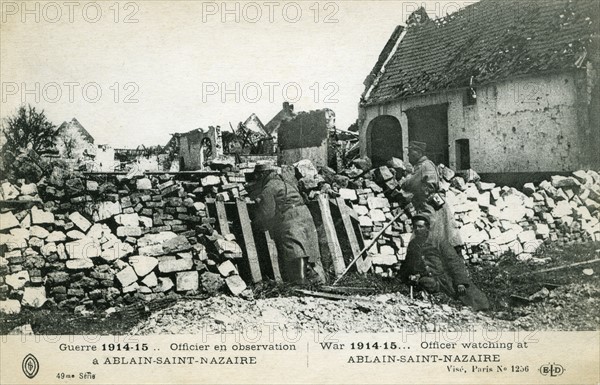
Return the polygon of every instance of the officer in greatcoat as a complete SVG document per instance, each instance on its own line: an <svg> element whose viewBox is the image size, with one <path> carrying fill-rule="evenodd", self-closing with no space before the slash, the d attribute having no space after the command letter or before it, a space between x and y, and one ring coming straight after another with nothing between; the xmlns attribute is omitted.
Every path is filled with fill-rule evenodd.
<svg viewBox="0 0 600 385"><path fill-rule="evenodd" d="M255 185L257 208L255 222L264 230L268 230L276 243L284 280L295 283L305 283L307 279L307 273L312 272L321 283L325 279L321 264L317 231L310 212L296 186L286 181L277 172L277 167L263 164L258 164L255 168L256 185Z"/></svg>

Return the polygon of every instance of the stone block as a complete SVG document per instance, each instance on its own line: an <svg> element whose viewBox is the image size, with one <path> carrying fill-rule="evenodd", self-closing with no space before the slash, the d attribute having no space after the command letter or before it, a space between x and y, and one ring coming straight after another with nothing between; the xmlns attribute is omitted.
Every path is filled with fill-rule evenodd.
<svg viewBox="0 0 600 385"><path fill-rule="evenodd" d="M142 281L143 284L148 287L152 288L157 286L158 284L158 279L155 273L153 272L152 272L146 276Z"/></svg>
<svg viewBox="0 0 600 385"><path fill-rule="evenodd" d="M518 234L518 238L519 242L523 243L527 243L536 240L536 232L533 230L529 230L527 231L523 231Z"/></svg>
<svg viewBox="0 0 600 385"><path fill-rule="evenodd" d="M137 292L140 287L138 283L137 282L133 282L133 283L127 286L122 288L122 292L125 294L126 293L130 293Z"/></svg>
<svg viewBox="0 0 600 385"><path fill-rule="evenodd" d="M358 217L360 227L371 227L373 226L373 222L370 217L369 217L365 215Z"/></svg>
<svg viewBox="0 0 600 385"><path fill-rule="evenodd" d="M220 254L227 253L239 254L243 252L242 251L239 245L235 241L231 241L224 239L217 239L215 242L215 246L217 250Z"/></svg>
<svg viewBox="0 0 600 385"><path fill-rule="evenodd" d="M189 259L171 259L167 260L160 260L158 264L159 271L162 273L170 273L191 270L193 266L193 260Z"/></svg>
<svg viewBox="0 0 600 385"><path fill-rule="evenodd" d="M193 290L198 290L199 286L199 275L197 271L185 271L176 273L176 291L181 292Z"/></svg>
<svg viewBox="0 0 600 385"><path fill-rule="evenodd" d="M130 214L122 214L115 216L115 219L116 223L122 226L128 226L135 227L139 226L139 223L140 219L137 213L134 213Z"/></svg>
<svg viewBox="0 0 600 385"><path fill-rule="evenodd" d="M225 280L227 286L232 294L236 296L240 295L247 287L246 283L245 283L239 275L234 275L227 277Z"/></svg>
<svg viewBox="0 0 600 385"><path fill-rule="evenodd" d="M19 314L21 310L21 303L17 300L9 299L4 301L0 301L0 314L8 315L12 315Z"/></svg>
<svg viewBox="0 0 600 385"><path fill-rule="evenodd" d="M209 272L205 272L200 276L200 280L201 284L203 290L210 294L215 295L221 292L225 284L225 280L218 274Z"/></svg>
<svg viewBox="0 0 600 385"><path fill-rule="evenodd" d="M225 261L218 266L218 270L220 274L224 277L227 277L233 274L237 274L237 270L234 264L230 261Z"/></svg>
<svg viewBox="0 0 600 385"><path fill-rule="evenodd" d="M119 202L105 201L98 203L97 214L98 212L98 220L104 220L112 217L121 213L121 207Z"/></svg>
<svg viewBox="0 0 600 385"><path fill-rule="evenodd" d="M46 239L46 242L62 242L66 241L66 234L61 231L54 231L50 233Z"/></svg>
<svg viewBox="0 0 600 385"><path fill-rule="evenodd" d="M587 183L588 179L591 179L589 175L583 170L580 170L573 172L573 177L575 177L578 181L580 184L584 185Z"/></svg>
<svg viewBox="0 0 600 385"><path fill-rule="evenodd" d="M38 209L35 205L31 210L31 223L35 225L36 224L53 224L55 219L53 213Z"/></svg>
<svg viewBox="0 0 600 385"><path fill-rule="evenodd" d="M295 172L297 179L308 178L313 178L318 175L318 171L312 162L308 159L304 159L294 163Z"/></svg>
<svg viewBox="0 0 600 385"><path fill-rule="evenodd" d="M23 195L35 196L38 192L37 187L35 183L30 183L28 184L23 184L20 188L20 193Z"/></svg>
<svg viewBox="0 0 600 385"><path fill-rule="evenodd" d="M116 276L117 280L121 283L122 287L126 287L138 281L138 276L132 266L127 266L127 267L117 273Z"/></svg>
<svg viewBox="0 0 600 385"><path fill-rule="evenodd" d="M150 179L146 178L141 178L136 181L136 189L139 190L148 190L152 189L152 183Z"/></svg>
<svg viewBox="0 0 600 385"><path fill-rule="evenodd" d="M0 231L6 230L17 227L21 224L19 222L12 212L8 211L10 212L4 213L0 213Z"/></svg>
<svg viewBox="0 0 600 385"><path fill-rule="evenodd" d="M47 300L45 287L26 287L21 301L21 305L36 308L42 307L46 302Z"/></svg>
<svg viewBox="0 0 600 385"><path fill-rule="evenodd" d="M395 177L394 176L394 175L387 166L381 166L375 170L375 181L379 183L383 183Z"/></svg>
<svg viewBox="0 0 600 385"><path fill-rule="evenodd" d="M376 254L371 257L372 258L372 262L374 265L385 266L390 266L395 264L398 262L397 258L395 254L388 255L382 254Z"/></svg>
<svg viewBox="0 0 600 385"><path fill-rule="evenodd" d="M380 197L371 197L367 198L367 206L371 209L378 209L389 208L390 206L389 202L386 198Z"/></svg>
<svg viewBox="0 0 600 385"><path fill-rule="evenodd" d="M441 164L438 168L438 173L439 171L440 176L448 182L450 182L455 176L455 171L448 167L440 167L442 166Z"/></svg>
<svg viewBox="0 0 600 385"><path fill-rule="evenodd" d="M84 238L70 242L65 244L66 251L70 259L88 259L100 257L102 250L102 248L98 240L91 237L84 237Z"/></svg>
<svg viewBox="0 0 600 385"><path fill-rule="evenodd" d="M386 221L386 217L382 210L378 209L373 209L369 211L369 216L373 222L384 222Z"/></svg>
<svg viewBox="0 0 600 385"><path fill-rule="evenodd" d="M551 182L552 186L556 189L570 187L576 187L580 185L580 183L576 178L572 177L556 176L552 176L551 178Z"/></svg>
<svg viewBox="0 0 600 385"><path fill-rule="evenodd" d="M349 200L353 202L357 201L358 197L355 190L354 189L340 188L339 191L340 197L345 200Z"/></svg>
<svg viewBox="0 0 600 385"><path fill-rule="evenodd" d="M180 235L170 238L163 242L162 246L165 253L173 253L190 250L192 247L188 240L185 236Z"/></svg>
<svg viewBox="0 0 600 385"><path fill-rule="evenodd" d="M2 194L5 200L12 200L17 198L19 194L19 190L9 182L5 182L1 184Z"/></svg>
<svg viewBox="0 0 600 385"><path fill-rule="evenodd" d="M13 274L7 275L5 278L5 283L13 289L15 290L19 290L23 288L30 281L30 277L28 271L24 270Z"/></svg>
<svg viewBox="0 0 600 385"><path fill-rule="evenodd" d="M174 286L174 284L172 280L168 277L158 277L159 283L155 290L155 292L165 292L171 290Z"/></svg>
<svg viewBox="0 0 600 385"><path fill-rule="evenodd" d="M120 237L138 237L142 236L142 229L138 226L119 226L116 231L117 236Z"/></svg>
<svg viewBox="0 0 600 385"><path fill-rule="evenodd" d="M552 211L551 214L554 218L559 218L570 215L573 213L573 209L569 203L568 201L564 200L558 202Z"/></svg>
<svg viewBox="0 0 600 385"><path fill-rule="evenodd" d="M147 275L155 269L158 264L158 260L152 257L138 256L130 256L129 259L129 263L133 268L136 273L139 277L143 277Z"/></svg>
<svg viewBox="0 0 600 385"><path fill-rule="evenodd" d="M221 180L219 176L215 175L209 175L205 177L203 177L200 181L200 182L203 187L212 186L216 186L220 184L221 184Z"/></svg>
<svg viewBox="0 0 600 385"><path fill-rule="evenodd" d="M89 269L94 267L93 261L90 259L85 258L81 258L79 259L71 259L66 261L66 268L70 270L80 270Z"/></svg>
<svg viewBox="0 0 600 385"><path fill-rule="evenodd" d="M72 275L68 273L63 271L54 271L56 272L51 272L46 275L47 279L48 282L52 285L56 285L68 282L71 276Z"/></svg>
<svg viewBox="0 0 600 385"><path fill-rule="evenodd" d="M31 226L29 230L30 232L30 236L32 237L36 237L42 239L46 239L50 233L44 228L40 226L36 225L35 226Z"/></svg>

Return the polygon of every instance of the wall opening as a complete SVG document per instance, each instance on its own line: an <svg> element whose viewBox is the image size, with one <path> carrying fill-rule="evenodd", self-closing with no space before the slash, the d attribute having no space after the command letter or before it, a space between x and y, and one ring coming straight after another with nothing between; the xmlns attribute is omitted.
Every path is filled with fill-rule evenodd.
<svg viewBox="0 0 600 385"><path fill-rule="evenodd" d="M390 115L383 115L377 117L370 122L367 128L367 153L375 167L383 165L393 157L403 159L402 128L398 119Z"/></svg>
<svg viewBox="0 0 600 385"><path fill-rule="evenodd" d="M448 104L435 105L411 109L406 111L408 122L408 136L410 141L419 141L427 143L427 149L426 154L430 160L437 164L442 163L448 166L449 162L448 129Z"/></svg>
<svg viewBox="0 0 600 385"><path fill-rule="evenodd" d="M469 139L459 139L455 141L456 157L456 166L457 170L467 170L471 168L470 159L470 148Z"/></svg>

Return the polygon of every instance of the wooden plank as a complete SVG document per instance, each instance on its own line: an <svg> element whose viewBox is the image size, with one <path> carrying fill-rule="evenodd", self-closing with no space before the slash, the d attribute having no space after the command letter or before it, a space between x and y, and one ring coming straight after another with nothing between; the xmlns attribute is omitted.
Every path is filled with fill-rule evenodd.
<svg viewBox="0 0 600 385"><path fill-rule="evenodd" d="M353 287L331 286L320 286L320 290L324 292L340 293L347 294L371 294L377 291L377 288L367 287Z"/></svg>
<svg viewBox="0 0 600 385"><path fill-rule="evenodd" d="M270 259L273 271L274 279L277 282L282 282L282 278L279 265L277 248L275 243L271 237L269 231L265 231L264 233L266 241Z"/></svg>
<svg viewBox="0 0 600 385"><path fill-rule="evenodd" d="M373 265L372 264L372 259L371 255L367 251L357 262L357 270L367 272L371 270ZM351 217L351 223L353 228L358 229L355 232L358 242L361 247L362 248L366 243L363 237L362 231L361 231L356 211L352 208L350 211L355 215Z"/></svg>
<svg viewBox="0 0 600 385"><path fill-rule="evenodd" d="M569 268L583 265L588 264L600 262L600 258L594 258L596 259L588 260L586 261L573 263L566 265L550 268L534 271L529 271L525 273L519 275L516 277L519 277L530 274L534 274L543 273L560 270L567 269Z"/></svg>
<svg viewBox="0 0 600 385"><path fill-rule="evenodd" d="M221 235L225 235L230 234L229 226L224 202L216 199L215 203L218 221Z"/></svg>
<svg viewBox="0 0 600 385"><path fill-rule="evenodd" d="M247 206L245 201L237 199L236 204L238 213L247 256L249 263L252 279L254 283L261 282L262 278L257 252Z"/></svg>
<svg viewBox="0 0 600 385"><path fill-rule="evenodd" d="M325 194L318 194L318 201L326 237L331 257L335 275L340 276L345 271L345 263L333 221L329 204L329 200Z"/></svg>
<svg viewBox="0 0 600 385"><path fill-rule="evenodd" d="M352 224L352 220L349 213L350 209L342 198L338 197L336 199L337 205L340 211L344 227L351 249L354 258L356 258L361 249L354 228ZM370 260L366 257L362 257L357 260L356 265L358 273L365 273L370 270L371 266Z"/></svg>
<svg viewBox="0 0 600 385"><path fill-rule="evenodd" d="M302 289L294 289L294 291L300 294L331 300L342 300L355 301L363 303L368 303L372 304L376 302L368 298L342 295L330 293L314 291Z"/></svg>

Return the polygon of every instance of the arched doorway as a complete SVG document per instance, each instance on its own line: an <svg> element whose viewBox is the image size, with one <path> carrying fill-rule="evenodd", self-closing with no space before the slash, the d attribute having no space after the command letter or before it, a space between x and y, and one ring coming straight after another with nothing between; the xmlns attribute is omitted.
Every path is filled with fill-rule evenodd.
<svg viewBox="0 0 600 385"><path fill-rule="evenodd" d="M398 119L393 116L387 115L382 115L372 120L369 124L367 130L367 150L372 162L375 167L383 165L393 157L403 159L402 128Z"/></svg>

